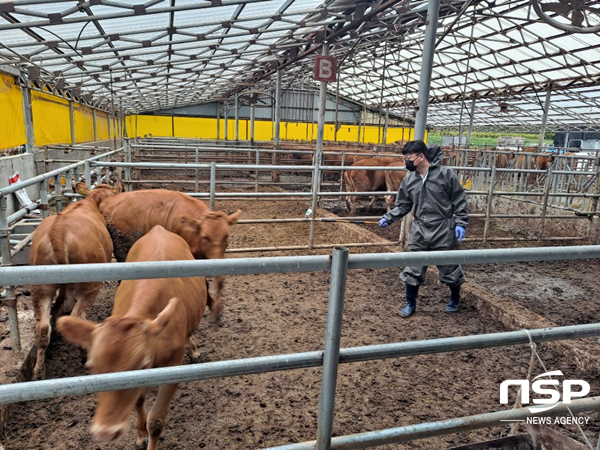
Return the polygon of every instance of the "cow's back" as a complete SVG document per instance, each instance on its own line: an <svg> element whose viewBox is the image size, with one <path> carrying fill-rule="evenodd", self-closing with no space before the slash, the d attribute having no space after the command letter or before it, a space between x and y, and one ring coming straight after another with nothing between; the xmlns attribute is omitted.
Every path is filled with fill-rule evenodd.
<svg viewBox="0 0 600 450"><path fill-rule="evenodd" d="M185 278L175 278L128 280L122 281L117 292L113 309L113 315L119 316L132 315L132 311L138 311L134 315L151 319L155 318L166 306L171 298L176 297L184 303L187 314L186 336L190 335L197 327L206 307L208 296L206 281L205 277L189 277ZM133 262L194 260L189 247L184 239L160 226L155 226L133 245L127 257L126 262Z"/></svg>
<svg viewBox="0 0 600 450"><path fill-rule="evenodd" d="M103 217L99 212L96 204L88 200L83 200L70 205L58 214L50 216L43 220L37 228L34 234L29 259L29 265L66 264L104 263L110 262L112 253L112 242L106 227L106 223Z"/></svg>
<svg viewBox="0 0 600 450"><path fill-rule="evenodd" d="M107 224L115 227L125 234L144 234L151 230L154 226L159 225L169 230L173 229L175 220L182 215L186 214L195 219L199 219L210 211L210 207L203 202L183 193L161 189L150 189L123 193L117 196L107 198L100 203L100 211L106 220Z"/></svg>

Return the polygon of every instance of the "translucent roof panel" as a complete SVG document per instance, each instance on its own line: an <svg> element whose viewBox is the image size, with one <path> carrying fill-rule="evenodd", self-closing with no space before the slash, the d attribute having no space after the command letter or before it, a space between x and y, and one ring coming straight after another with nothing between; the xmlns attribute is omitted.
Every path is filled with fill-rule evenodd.
<svg viewBox="0 0 600 450"><path fill-rule="evenodd" d="M150 0L144 3L125 0L16 0L0 2L0 69L25 70L34 86L79 98L104 110L118 104L124 113L142 113L216 101L230 101L235 94L254 89L273 91L277 69L281 71L285 88L313 85L314 58L326 42L339 64L339 82L328 85L331 91L375 110L384 110L413 119L418 93L427 18L427 0L403 0L383 2L349 0ZM600 78L600 12L594 1L522 0L445 0L441 2L431 85L428 121L432 127L454 127L474 113L477 127L538 127L542 121L542 105L548 91L551 101L548 126L562 126L600 119L597 88Z"/></svg>

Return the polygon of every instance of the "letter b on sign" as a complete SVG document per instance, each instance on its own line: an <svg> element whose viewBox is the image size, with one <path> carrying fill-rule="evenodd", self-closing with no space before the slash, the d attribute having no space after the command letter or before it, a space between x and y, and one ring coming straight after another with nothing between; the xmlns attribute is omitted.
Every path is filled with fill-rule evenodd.
<svg viewBox="0 0 600 450"><path fill-rule="evenodd" d="M331 82L336 81L336 74L337 62L335 57L329 56L316 56L315 60L314 79L316 81L322 81Z"/></svg>

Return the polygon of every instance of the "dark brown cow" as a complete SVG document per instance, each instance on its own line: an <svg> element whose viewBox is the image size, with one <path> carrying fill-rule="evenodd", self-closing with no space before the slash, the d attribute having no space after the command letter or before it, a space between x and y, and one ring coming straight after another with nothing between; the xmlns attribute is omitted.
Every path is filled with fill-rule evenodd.
<svg viewBox="0 0 600 450"><path fill-rule="evenodd" d="M88 360L86 364L92 374L109 373L179 365L183 363L186 341L191 352L196 349L191 338L201 319L207 304L211 304L205 277L129 280L122 281L117 291L111 316L99 324L73 317L62 317L57 322L57 329L70 342L88 349ZM165 425L170 403L178 384L160 385L153 408L147 413L144 404L147 388L134 388L97 394L98 405L91 427L92 436L99 442L113 442L122 437L130 428L130 411L135 407L137 415L137 431L136 448L143 448L148 439L148 450L156 450L159 438ZM156 226L134 244L127 258L126 262L194 260L188 244L179 236L166 230L160 226Z"/></svg>
<svg viewBox="0 0 600 450"><path fill-rule="evenodd" d="M367 170L363 169L357 170L350 169L344 173L344 178L346 185L347 192L356 192L379 191L385 189L385 174L383 170ZM398 161L398 157L384 156L364 159L355 162L351 166L385 166ZM346 203L349 210L353 216L356 212L357 206L357 196L349 196L346 197ZM373 195L366 211L369 212L372 206L376 200L377 196Z"/></svg>
<svg viewBox="0 0 600 450"><path fill-rule="evenodd" d="M406 171L394 170L386 170L384 173L385 178L386 190L389 191L398 191L401 184L407 173ZM386 208L389 213L396 196L394 195L386 195L385 198ZM392 163L387 166L389 167L405 167L405 161L398 161Z"/></svg>
<svg viewBox="0 0 600 450"><path fill-rule="evenodd" d="M92 191L82 182L74 185L77 192L88 197L66 207L61 213L48 217L41 222L34 233L29 258L29 265L85 264L90 263L107 263L111 261L113 246L105 221L98 209L98 205L101 200L120 192L120 185L114 188L101 183ZM35 285L31 287L31 293L36 323L35 338L35 346L37 350L36 362L33 372L33 379L41 379L45 377L45 353L49 343L51 334L50 317L71 310L71 315L85 319L87 311L94 301L102 286L101 282L85 283ZM57 289L59 294L53 305L53 299Z"/></svg>
<svg viewBox="0 0 600 450"><path fill-rule="evenodd" d="M113 240L115 257L118 261L124 261L130 248L134 242L157 225L181 236L188 244L195 259L220 259L224 257L228 244L230 226L236 223L241 211L228 215L223 212L214 212L203 202L183 193L160 189L150 189L123 193L116 197L107 199L100 204L100 210L106 220L110 234ZM217 289L215 305L216 310L211 309L218 319L220 310L224 277L216 277Z"/></svg>

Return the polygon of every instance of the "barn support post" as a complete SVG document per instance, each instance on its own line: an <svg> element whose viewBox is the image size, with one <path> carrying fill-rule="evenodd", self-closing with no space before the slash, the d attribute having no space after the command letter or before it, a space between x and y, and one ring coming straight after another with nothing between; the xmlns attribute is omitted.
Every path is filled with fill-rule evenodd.
<svg viewBox="0 0 600 450"><path fill-rule="evenodd" d="M235 96L235 138L236 142L239 141L239 102L238 93L236 93Z"/></svg>
<svg viewBox="0 0 600 450"><path fill-rule="evenodd" d="M282 79L282 70L277 70L276 82L275 103L275 114L274 146L275 150L280 150L280 134L281 112L281 100L282 95L281 91ZM272 172L271 182L280 182L280 173L277 169ZM272 156L272 165L279 165L279 153L273 151Z"/></svg>
<svg viewBox="0 0 600 450"><path fill-rule="evenodd" d="M85 182L88 187L91 187L91 172L90 161L86 159L84 162L84 176Z"/></svg>
<svg viewBox="0 0 600 450"><path fill-rule="evenodd" d="M424 140L427 118L429 93L431 84L431 79L435 49L435 45L439 14L440 0L432 0L428 2L427 20L422 61L415 121L414 140Z"/></svg>
<svg viewBox="0 0 600 450"><path fill-rule="evenodd" d="M327 96L327 89L328 81L320 81L319 101L318 120L318 124L316 148L314 155L314 162L318 162L319 164L323 164L323 150L324 132L326 108ZM324 42L322 50L322 56L329 56L329 44ZM320 185L320 178L319 180L319 187Z"/></svg>
<svg viewBox="0 0 600 450"><path fill-rule="evenodd" d="M16 296L12 286L5 286L5 299L0 301L1 305L7 308L12 346L14 352L21 352L20 336L18 320ZM12 265L12 258L10 244L10 236L9 223L7 213L7 199L4 195L0 197L0 254L2 257L1 265L4 267Z"/></svg>
<svg viewBox="0 0 600 450"><path fill-rule="evenodd" d="M319 406L316 450L330 450L331 440L339 359L344 299L348 266L348 259L349 249L342 247L336 247L333 251L331 267L331 272L326 330L325 337L322 378Z"/></svg>
<svg viewBox="0 0 600 450"><path fill-rule="evenodd" d="M215 201L216 179L216 162L212 161L210 165L210 208L213 212L215 209Z"/></svg>
<svg viewBox="0 0 600 450"><path fill-rule="evenodd" d="M542 149L544 142L547 122L549 111L551 94L552 84L548 83L545 100L544 105L542 121L539 139L538 144L538 149Z"/></svg>
<svg viewBox="0 0 600 450"><path fill-rule="evenodd" d="M259 193L259 172L258 167L255 171L255 193ZM256 148L255 161L256 165L258 166L260 162L260 151L258 147ZM258 201L258 197L255 197L255 201Z"/></svg>
<svg viewBox="0 0 600 450"><path fill-rule="evenodd" d="M130 163L132 162L131 147L129 139L125 137L124 142L124 146L125 162ZM124 189L128 192L132 191L131 174L131 167L125 167L125 185Z"/></svg>
<svg viewBox="0 0 600 450"><path fill-rule="evenodd" d="M60 175L56 175L53 177L54 189L54 195L55 199L56 211L57 214L61 212L62 212L63 189L60 180Z"/></svg>
<svg viewBox="0 0 600 450"><path fill-rule="evenodd" d="M389 106L390 105L386 106L386 110L385 119L383 136L382 145L387 145L388 126L389 124Z"/></svg>
<svg viewBox="0 0 600 450"><path fill-rule="evenodd" d="M363 120L363 111L362 106L359 112L358 130L357 135L357 143L360 144L361 140L361 131Z"/></svg>
<svg viewBox="0 0 600 450"><path fill-rule="evenodd" d="M315 95L313 91L311 94L311 103L310 107L311 121L310 133L311 133L310 138L311 144L314 139L314 120L315 114L314 116L315 102Z"/></svg>
<svg viewBox="0 0 600 450"><path fill-rule="evenodd" d="M111 113L109 112L107 112L107 117L108 135L108 140L112 139L111 138L111 128L112 130L111 123Z"/></svg>
<svg viewBox="0 0 600 450"><path fill-rule="evenodd" d="M319 187L320 169L320 165L319 161L315 159L313 175L311 191L312 195L311 210L312 208L310 229L309 238L309 249L312 250L314 242L315 220L318 196Z"/></svg>
<svg viewBox="0 0 600 450"><path fill-rule="evenodd" d="M48 212L48 200L47 183L47 179L46 181L45 179L40 182L39 186L40 198L40 203L39 208L42 212L42 216L44 219L48 217L49 213Z"/></svg>
<svg viewBox="0 0 600 450"><path fill-rule="evenodd" d="M94 138L93 138L95 142L98 140L97 125L97 113L96 108L93 107L92 109L93 127Z"/></svg>
<svg viewBox="0 0 600 450"><path fill-rule="evenodd" d="M69 113L70 127L71 143L73 146L76 142L75 131L74 108L74 102L71 98L71 100L69 100Z"/></svg>
<svg viewBox="0 0 600 450"><path fill-rule="evenodd" d="M217 141L220 140L220 114L218 102L217 101L216 109L217 107L216 118L216 126L217 130L216 132L217 138L216 136Z"/></svg>
<svg viewBox="0 0 600 450"><path fill-rule="evenodd" d="M553 174L552 173L552 168L548 166L547 172L547 176L545 184L543 201L542 206L541 218L540 229L539 233L538 240L541 240L544 234L545 228L546 217L548 208L548 200L552 183Z"/></svg>
<svg viewBox="0 0 600 450"><path fill-rule="evenodd" d="M466 147L469 148L471 147L472 134L473 130L474 116L475 111L476 99L474 96L471 103L470 114L469 125L467 138Z"/></svg>
<svg viewBox="0 0 600 450"><path fill-rule="evenodd" d="M344 180L344 176L345 170L341 170L340 173L340 182L339 191L340 193L343 192ZM346 163L345 160L345 152L343 152L341 156L341 166L344 167ZM340 201L344 200L344 196L340 196Z"/></svg>
<svg viewBox="0 0 600 450"><path fill-rule="evenodd" d="M254 145L255 133L255 105L251 105L250 108L250 141L251 145Z"/></svg>
<svg viewBox="0 0 600 450"><path fill-rule="evenodd" d="M313 163L314 167L312 189L312 208L311 218L314 219L316 216L316 209L318 205L318 193L320 190L322 173L319 166L323 163L323 151L324 129L327 95L327 81L320 81L319 101L318 122L317 139L315 151L313 157ZM310 226L309 248L312 248L314 240L315 221L313 219ZM324 42L322 49L322 56L329 56L329 44Z"/></svg>
<svg viewBox="0 0 600 450"><path fill-rule="evenodd" d="M226 100L224 103L224 140L227 141L228 141L228 104Z"/></svg>
<svg viewBox="0 0 600 450"><path fill-rule="evenodd" d="M199 190L199 170L197 167L195 170L195 192L198 192ZM199 164L199 148L197 147L195 147L195 164Z"/></svg>
<svg viewBox="0 0 600 450"><path fill-rule="evenodd" d="M71 179L72 175L72 171L70 168L66 173L65 175L66 179L66 191L70 193L71 192L73 192L72 186L73 188L73 183ZM67 199L67 205L70 203L68 197Z"/></svg>
<svg viewBox="0 0 600 450"><path fill-rule="evenodd" d="M35 143L32 109L30 82L27 71L21 70L20 75L23 82L21 86L22 102L23 115L26 134L26 138L25 151L29 153L34 151Z"/></svg>
<svg viewBox="0 0 600 450"><path fill-rule="evenodd" d="M489 231L490 221L490 217L492 212L493 202L493 198L495 185L496 165L496 154L494 154L491 167L491 171L489 185L487 203L485 215L485 220L483 234L483 243L485 244L487 241L487 235Z"/></svg>
<svg viewBox="0 0 600 450"><path fill-rule="evenodd" d="M336 143L338 139L339 121L338 114L339 116L339 87L340 79L339 74L335 76L337 77L336 84L336 95L335 106L334 139ZM340 61L340 66L337 67L337 72L341 71L340 70L341 63Z"/></svg>

